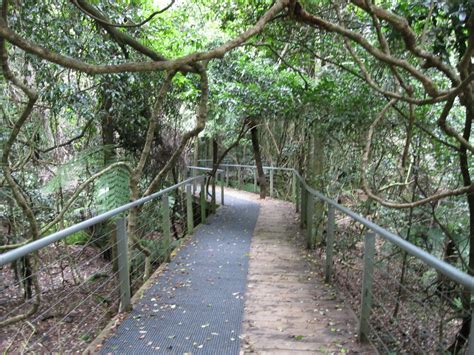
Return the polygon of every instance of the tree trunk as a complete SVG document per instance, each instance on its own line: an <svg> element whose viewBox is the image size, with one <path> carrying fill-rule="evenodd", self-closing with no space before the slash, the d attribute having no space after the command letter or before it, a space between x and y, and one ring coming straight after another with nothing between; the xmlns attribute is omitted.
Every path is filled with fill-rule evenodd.
<svg viewBox="0 0 474 355"><path fill-rule="evenodd" d="M256 122L252 119L248 117L248 125L252 128L250 129L252 145L254 154L255 162L257 169L257 178L259 183L260 189L260 198L265 199L267 192L267 187L266 180L263 168L260 149L258 137L258 130Z"/></svg>
<svg viewBox="0 0 474 355"><path fill-rule="evenodd" d="M103 152L103 157L104 167L106 167L113 162L115 155L115 150L113 149L114 141L113 116L111 113L112 103L112 99L106 94L104 89L102 93L102 107L101 124ZM108 245L109 244L110 251L104 253L104 257L108 260L113 260L113 265L112 267L114 272L118 271L118 267L117 240L115 230L115 226L110 222L108 222L106 234L107 232L110 236Z"/></svg>

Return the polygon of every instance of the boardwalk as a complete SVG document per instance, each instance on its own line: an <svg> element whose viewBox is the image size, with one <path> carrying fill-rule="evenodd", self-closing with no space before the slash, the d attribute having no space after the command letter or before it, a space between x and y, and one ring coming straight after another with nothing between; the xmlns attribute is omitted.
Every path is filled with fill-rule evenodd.
<svg viewBox="0 0 474 355"><path fill-rule="evenodd" d="M363 353L375 353L371 347L358 345L356 339L356 328L354 320L333 288L323 283L313 264L305 261L304 239L300 232L293 205L285 202L271 199L260 203L260 212L251 247L245 311L243 352L247 353L270 354L302 354Z"/></svg>
<svg viewBox="0 0 474 355"><path fill-rule="evenodd" d="M194 235L175 257L135 306L133 310L99 349L102 353L224 354L255 353L317 353L346 352L369 353L371 348L362 348L354 341L355 324L343 304L336 296L333 290L319 282L311 266L304 261L304 250L295 221L292 204L271 200L260 203L255 195L230 190L226 195L226 204L202 226L198 227Z"/></svg>

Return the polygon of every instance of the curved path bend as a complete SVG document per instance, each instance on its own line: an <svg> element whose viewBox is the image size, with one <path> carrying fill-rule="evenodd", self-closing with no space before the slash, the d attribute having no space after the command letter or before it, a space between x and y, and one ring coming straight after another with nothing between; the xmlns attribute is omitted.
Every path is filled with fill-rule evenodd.
<svg viewBox="0 0 474 355"><path fill-rule="evenodd" d="M253 194L227 189L225 199L226 205L195 230L194 234L144 293L133 309L98 350L103 354L143 353L184 354L233 354L262 353L275 354L372 353L370 348L360 346L355 340L355 321L331 288L321 282L310 264L305 261L303 245L292 204L272 199L261 201Z"/></svg>

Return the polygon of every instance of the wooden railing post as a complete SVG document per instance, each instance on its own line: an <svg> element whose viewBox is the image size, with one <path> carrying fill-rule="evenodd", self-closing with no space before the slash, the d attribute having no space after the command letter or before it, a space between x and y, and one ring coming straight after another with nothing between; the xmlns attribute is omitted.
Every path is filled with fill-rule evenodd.
<svg viewBox="0 0 474 355"><path fill-rule="evenodd" d="M313 224L314 204L314 197L312 194L307 192L306 197L307 195L307 205L306 209L307 215L306 221L307 229L307 248L310 249L314 249L314 240L313 236L314 232Z"/></svg>
<svg viewBox="0 0 474 355"><path fill-rule="evenodd" d="M187 184L185 188L186 190L186 204L187 224L188 234L190 234L193 232L194 226L193 205L192 195L191 190L191 185Z"/></svg>
<svg viewBox="0 0 474 355"><path fill-rule="evenodd" d="M224 203L224 177L222 172L220 173L221 181L221 204L223 207Z"/></svg>
<svg viewBox="0 0 474 355"><path fill-rule="evenodd" d="M270 169L270 197L273 197L274 193L274 169Z"/></svg>
<svg viewBox="0 0 474 355"><path fill-rule="evenodd" d="M238 172L237 170L238 176L238 189L241 189L242 185L242 171L241 167L238 167Z"/></svg>
<svg viewBox="0 0 474 355"><path fill-rule="evenodd" d="M217 171L215 175L211 177L212 186L211 191L211 212L214 214L217 208L216 205L216 185Z"/></svg>
<svg viewBox="0 0 474 355"><path fill-rule="evenodd" d="M301 185L301 199L300 218L300 227L305 229L306 223L307 214L306 216L307 207L307 192L305 187L303 186L305 185Z"/></svg>
<svg viewBox="0 0 474 355"><path fill-rule="evenodd" d="M253 180L254 178L254 189L253 187L254 192L257 192L257 169L254 169Z"/></svg>
<svg viewBox="0 0 474 355"><path fill-rule="evenodd" d="M171 226L170 215L169 198L167 193L162 195L162 225L165 249L166 261L170 261L171 245Z"/></svg>
<svg viewBox="0 0 474 355"><path fill-rule="evenodd" d="M300 202L301 196L300 189L301 189L299 184L297 184L296 203L295 201L296 208L295 206L295 208L297 213L300 212Z"/></svg>
<svg viewBox="0 0 474 355"><path fill-rule="evenodd" d="M201 223L205 223L206 217L206 194L205 189L206 183L206 179L203 179L201 183L200 196L200 201L201 219Z"/></svg>
<svg viewBox="0 0 474 355"><path fill-rule="evenodd" d="M116 221L117 247L117 255L119 278L120 303L119 312L129 311L131 307L130 276L129 271L128 244L128 239L127 235L125 218L121 218Z"/></svg>
<svg viewBox="0 0 474 355"><path fill-rule="evenodd" d="M291 180L292 186L292 196L293 202L297 203L296 202L297 197L296 186L296 176L293 172L292 178L292 182Z"/></svg>
<svg viewBox="0 0 474 355"><path fill-rule="evenodd" d="M360 325L359 328L359 340L362 342L367 342L369 337L369 319L371 311L372 291L375 249L375 233L371 232L368 232L365 237L364 256L364 262L362 286L361 297Z"/></svg>
<svg viewBox="0 0 474 355"><path fill-rule="evenodd" d="M332 274L332 263L334 243L335 227L335 209L332 205L328 205L328 216L327 229L326 248L326 252L325 275L325 280L328 284L330 282Z"/></svg>

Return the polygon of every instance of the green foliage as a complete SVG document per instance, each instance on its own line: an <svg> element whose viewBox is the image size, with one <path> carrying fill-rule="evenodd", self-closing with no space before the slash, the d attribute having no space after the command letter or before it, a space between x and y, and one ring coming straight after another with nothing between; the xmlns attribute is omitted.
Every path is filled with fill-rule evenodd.
<svg viewBox="0 0 474 355"><path fill-rule="evenodd" d="M88 233L83 230L82 230L71 235L64 239L65 244L68 245L85 245L90 239L90 235L89 237Z"/></svg>
<svg viewBox="0 0 474 355"><path fill-rule="evenodd" d="M129 180L130 178L128 170L122 167L118 167L111 170L98 178L94 187L96 205L99 213L116 208L129 202L130 197L129 186Z"/></svg>

